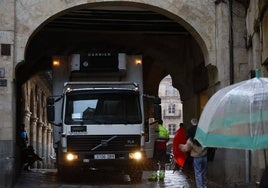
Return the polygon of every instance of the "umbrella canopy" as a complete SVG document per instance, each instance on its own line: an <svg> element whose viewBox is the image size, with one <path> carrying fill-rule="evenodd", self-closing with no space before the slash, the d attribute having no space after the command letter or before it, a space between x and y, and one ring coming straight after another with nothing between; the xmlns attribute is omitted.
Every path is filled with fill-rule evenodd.
<svg viewBox="0 0 268 188"><path fill-rule="evenodd" d="M268 148L268 78L255 78L237 83L224 88L215 93L209 100L204 109L201 115L198 125L195 137L203 146L208 147L228 148L252 150L263 149Z"/></svg>

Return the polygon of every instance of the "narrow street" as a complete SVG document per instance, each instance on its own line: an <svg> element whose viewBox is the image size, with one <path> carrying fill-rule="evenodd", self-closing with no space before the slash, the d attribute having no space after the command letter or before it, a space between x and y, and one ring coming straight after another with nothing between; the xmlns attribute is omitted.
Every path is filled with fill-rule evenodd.
<svg viewBox="0 0 268 188"><path fill-rule="evenodd" d="M100 173L95 173L94 175L84 174L75 174L71 177L69 181L62 182L57 179L57 169L32 169L31 172L22 171L20 176L14 188L34 188L38 187L40 188L44 187L49 188L55 188L59 187L64 188L66 187L71 188L76 188L80 187L87 188L106 187L110 188L121 187L141 187L158 188L162 187L169 188L195 188L195 183L192 171L182 171L184 172L175 171L173 174L173 170L166 170L166 176L164 181L150 181L149 178L152 171L144 171L142 181L138 183L134 183L130 182L126 176L116 174ZM208 188L220 188L223 186L218 186L210 182Z"/></svg>

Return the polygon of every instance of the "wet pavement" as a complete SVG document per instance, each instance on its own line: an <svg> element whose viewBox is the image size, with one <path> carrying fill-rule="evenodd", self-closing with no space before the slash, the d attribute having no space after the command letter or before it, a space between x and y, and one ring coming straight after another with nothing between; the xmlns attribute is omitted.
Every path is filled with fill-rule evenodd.
<svg viewBox="0 0 268 188"><path fill-rule="evenodd" d="M127 176L122 175L114 173L110 173L78 174L73 174L70 178L63 182L58 180L57 175L57 169L32 169L31 172L22 171L20 176L14 188L37 188L35 187L44 188L42 187L49 188L93 188L104 187L111 188L124 187L128 188L132 187L165 188L195 188L195 183L192 171L182 171L184 172L176 171L173 174L173 170L166 170L166 175L164 181L150 181L149 179L152 171L144 171L142 181L138 183L132 183ZM208 186L210 188L219 188L223 187L210 182Z"/></svg>

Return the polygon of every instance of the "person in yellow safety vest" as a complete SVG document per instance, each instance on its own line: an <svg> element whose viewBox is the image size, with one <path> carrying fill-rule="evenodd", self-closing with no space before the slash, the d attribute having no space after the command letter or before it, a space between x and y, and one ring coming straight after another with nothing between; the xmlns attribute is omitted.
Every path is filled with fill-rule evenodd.
<svg viewBox="0 0 268 188"><path fill-rule="evenodd" d="M158 171L159 169L158 178L159 180L163 180L165 176L165 174L163 170L165 170L166 156L167 145L165 144L168 142L169 138L169 133L167 129L163 126L163 121L161 120L159 120L158 125L158 137L155 143L155 148L154 157L158 165ZM153 172L151 179L153 179L155 172Z"/></svg>
<svg viewBox="0 0 268 188"><path fill-rule="evenodd" d="M159 135L158 133L159 139L164 139L162 140L168 141L169 139L169 133L167 129L163 126L162 120L160 120L158 125Z"/></svg>

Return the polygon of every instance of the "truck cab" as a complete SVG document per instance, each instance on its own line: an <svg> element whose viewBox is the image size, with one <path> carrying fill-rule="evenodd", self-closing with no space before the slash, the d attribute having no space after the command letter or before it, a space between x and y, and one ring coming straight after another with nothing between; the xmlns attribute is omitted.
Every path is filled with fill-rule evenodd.
<svg viewBox="0 0 268 188"><path fill-rule="evenodd" d="M150 97L143 94L139 86L136 82L111 81L107 79L107 81L77 81L65 82L63 85L63 92L55 101L56 95L48 98L48 119L55 124L54 128L54 145L57 156L56 162L59 174L61 178L67 177L76 170L113 170L122 171L130 176L133 181L141 181L143 170L148 160L153 158L154 142L156 138L157 120L162 115L155 112L161 112L159 100L155 100L155 97ZM58 123L54 123L57 118Z"/></svg>

